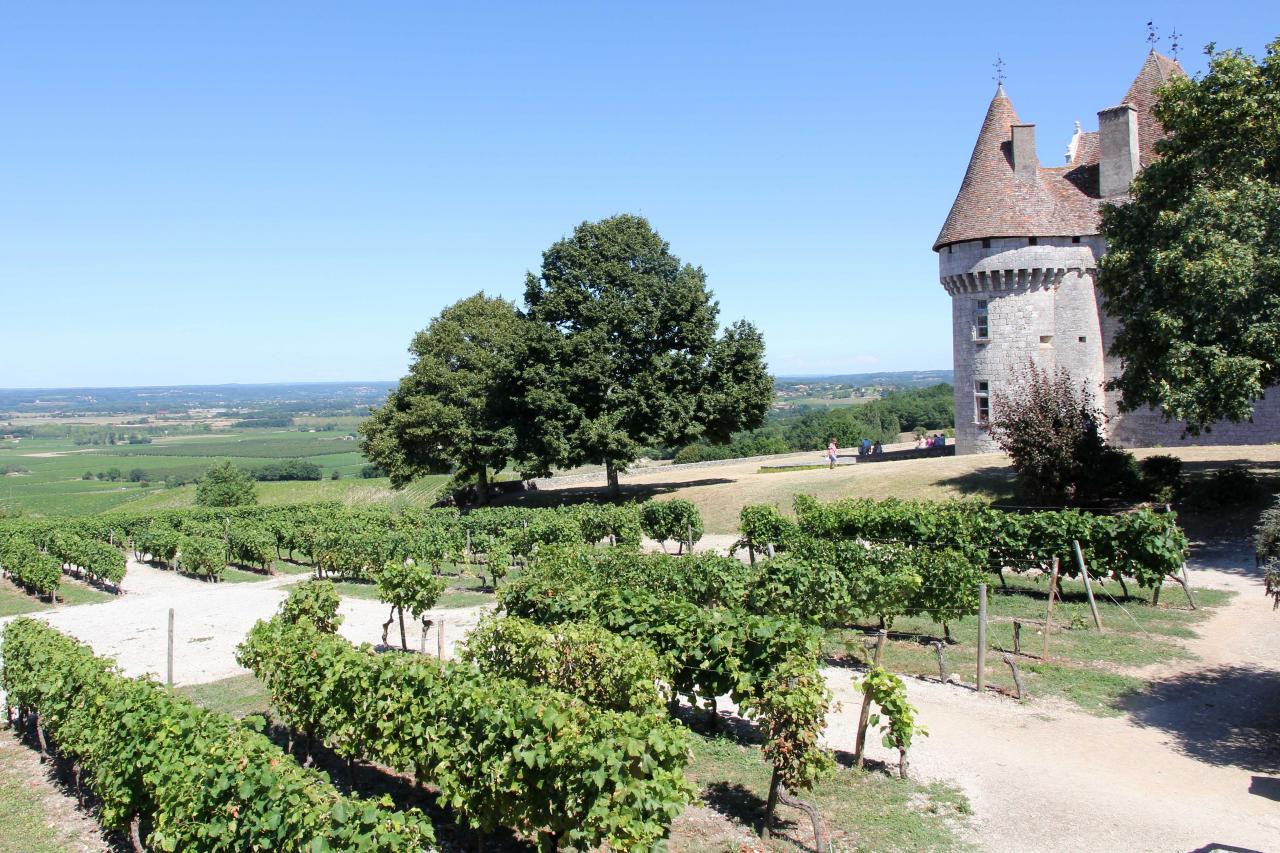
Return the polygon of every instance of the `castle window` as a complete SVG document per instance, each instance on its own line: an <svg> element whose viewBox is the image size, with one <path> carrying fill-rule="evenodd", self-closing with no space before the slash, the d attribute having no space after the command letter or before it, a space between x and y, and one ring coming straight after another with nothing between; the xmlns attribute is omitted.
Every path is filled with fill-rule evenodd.
<svg viewBox="0 0 1280 853"><path fill-rule="evenodd" d="M982 240L982 248L991 248L991 240L988 238Z"/></svg>
<svg viewBox="0 0 1280 853"><path fill-rule="evenodd" d="M1086 339L1087 340L1085 336L1082 336L1078 337L1078 342L1081 343L1086 343Z"/></svg>
<svg viewBox="0 0 1280 853"><path fill-rule="evenodd" d="M1028 245L1033 246L1038 245L1038 237L1030 237L1028 240Z"/></svg>
<svg viewBox="0 0 1280 853"><path fill-rule="evenodd" d="M990 403L989 382L985 380L975 380L974 387L975 422L979 424L988 424L990 419Z"/></svg>
<svg viewBox="0 0 1280 853"><path fill-rule="evenodd" d="M1079 236L1074 236L1071 238L1073 244L1078 244L1082 241L1081 240Z"/></svg>
<svg viewBox="0 0 1280 853"><path fill-rule="evenodd" d="M989 340L988 304L988 300L975 300L974 307L974 336L975 340L981 342Z"/></svg>

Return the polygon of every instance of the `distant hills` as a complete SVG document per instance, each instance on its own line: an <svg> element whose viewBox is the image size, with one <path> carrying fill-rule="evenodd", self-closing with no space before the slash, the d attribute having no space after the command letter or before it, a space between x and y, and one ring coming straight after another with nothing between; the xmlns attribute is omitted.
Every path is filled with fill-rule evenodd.
<svg viewBox="0 0 1280 853"><path fill-rule="evenodd" d="M176 412L204 409L282 408L300 410L380 404L397 383L389 381L369 382L331 382L84 388L0 389L0 412L35 413L65 412L82 414Z"/></svg>
<svg viewBox="0 0 1280 853"><path fill-rule="evenodd" d="M878 386L907 388L924 387L945 383L950 385L953 381L953 370L940 370L883 372L844 374L780 375L775 378L775 385L813 384L817 383L855 387Z"/></svg>

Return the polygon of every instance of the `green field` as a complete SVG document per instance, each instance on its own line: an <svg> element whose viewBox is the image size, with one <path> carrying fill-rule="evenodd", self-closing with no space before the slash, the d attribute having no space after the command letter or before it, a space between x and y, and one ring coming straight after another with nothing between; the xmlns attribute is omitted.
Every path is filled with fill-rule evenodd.
<svg viewBox="0 0 1280 853"><path fill-rule="evenodd" d="M161 482L170 479L192 481L213 465L227 460L250 470L280 459L302 458L319 466L324 480L258 483L259 501L272 504L334 499L349 503L404 501L420 506L434 503L447 476L427 477L401 492L393 491L386 478L364 479L359 476L367 461L359 451L358 442L342 437L350 431L301 432L297 430L263 430L253 429L156 439L151 445L78 446L70 439L0 440L0 470L23 469L0 477L0 507L10 507L34 515L86 515L120 508L153 509L194 505L194 486L168 488ZM121 481L83 479L84 474L104 473L115 467L126 479ZM147 485L126 480L134 468L144 472ZM330 479L335 471L341 479Z"/></svg>

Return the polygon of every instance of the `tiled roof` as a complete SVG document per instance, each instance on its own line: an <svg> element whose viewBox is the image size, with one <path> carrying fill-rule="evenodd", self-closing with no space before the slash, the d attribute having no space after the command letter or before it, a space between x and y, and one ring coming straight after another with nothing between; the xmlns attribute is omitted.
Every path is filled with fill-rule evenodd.
<svg viewBox="0 0 1280 853"><path fill-rule="evenodd" d="M1156 100L1155 90L1176 75L1186 75L1176 60L1157 54L1154 50L1149 53L1139 74L1131 86L1123 102L1135 107L1139 128L1140 165L1145 168L1155 157L1155 143L1164 135L1164 131L1152 112Z"/></svg>
<svg viewBox="0 0 1280 853"><path fill-rule="evenodd" d="M1099 232L1098 132L1081 133L1072 162L1060 167L1039 167L1033 177L1016 177L1012 165L1011 126L1021 123L1001 85L991 101L957 197L933 247L935 251L950 243L994 237L1068 236L1092 235ZM1154 143L1164 133L1152 114L1156 88L1182 70L1175 61L1151 52L1124 100L1137 110L1141 164L1145 166L1154 156Z"/></svg>

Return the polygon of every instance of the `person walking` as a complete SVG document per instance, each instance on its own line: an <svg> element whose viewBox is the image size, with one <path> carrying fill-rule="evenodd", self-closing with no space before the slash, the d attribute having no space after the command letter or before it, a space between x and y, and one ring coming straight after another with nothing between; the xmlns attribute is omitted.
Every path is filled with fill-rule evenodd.
<svg viewBox="0 0 1280 853"><path fill-rule="evenodd" d="M838 455L837 450L837 444L834 438L831 438L827 447L827 456L829 463L829 470L834 469Z"/></svg>

